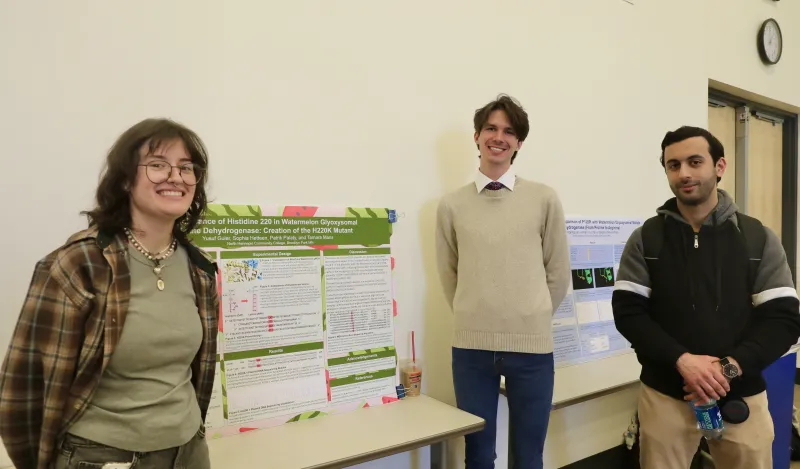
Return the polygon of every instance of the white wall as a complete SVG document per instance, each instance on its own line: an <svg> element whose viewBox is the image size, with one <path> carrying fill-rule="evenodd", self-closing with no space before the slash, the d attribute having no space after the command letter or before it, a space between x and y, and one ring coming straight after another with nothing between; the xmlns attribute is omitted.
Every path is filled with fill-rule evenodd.
<svg viewBox="0 0 800 469"><path fill-rule="evenodd" d="M707 73L714 86L733 93L737 93L753 100L797 113L800 112L800 89L797 85L797 77L800 72L800 37L796 32L800 22L800 4L767 0L753 2L737 0L735 7L725 0L705 0L707 26L712 33L707 37ZM763 21L769 18L775 18L781 26L785 44L781 62L776 66L762 65L751 39L755 36ZM800 267L800 250L795 261ZM797 214L800 221L800 206ZM800 356L798 356L798 367L800 367Z"/></svg>
<svg viewBox="0 0 800 469"><path fill-rule="evenodd" d="M705 44L707 78L795 107L800 106L800 89L797 85L797 76L800 71L800 6L795 2L784 2L772 0L704 0L704 10L697 8L698 13L706 13L702 25L706 31ZM763 22L769 18L775 18L781 26L784 43L783 55L779 64L772 66L763 65L759 59L756 47L756 35Z"/></svg>
<svg viewBox="0 0 800 469"><path fill-rule="evenodd" d="M417 330L418 354L426 359L425 385L429 394L453 404L448 341L451 322L434 273L432 237L435 205L440 195L469 180L476 164L471 125L472 111L503 91L518 97L531 113L532 132L517 162L519 174L549 183L559 191L568 214L645 216L670 195L657 161L662 133L683 124L705 125L707 80L711 78L800 105L800 89L790 83L797 76L799 5L767 0L675 0L657 2L609 0L480 2L473 0L410 1L401 3L303 0L294 2L190 1L120 3L92 0L76 3L42 0L30 2L0 2L0 139L3 143L0 195L6 204L0 244L6 247L0 301L0 347L6 347L35 261L84 224L77 212L89 207L102 156L119 131L148 116L172 116L197 130L211 149L211 192L218 202L391 206L405 215L396 226L399 352L406 354L408 330ZM548 468L578 460L619 442L636 399L629 393L554 413L547 453ZM779 17L784 27L785 61L770 70L760 65L755 54L755 31L766 16ZM402 455L364 467L417 467L428 459L427 450L413 456ZM601 431L594 416L603 415L611 428ZM554 451L555 442L570 440L567 451Z"/></svg>

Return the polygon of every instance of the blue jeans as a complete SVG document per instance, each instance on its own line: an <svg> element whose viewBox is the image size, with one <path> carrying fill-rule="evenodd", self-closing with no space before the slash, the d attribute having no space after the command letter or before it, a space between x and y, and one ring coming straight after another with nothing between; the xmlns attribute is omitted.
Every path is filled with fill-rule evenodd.
<svg viewBox="0 0 800 469"><path fill-rule="evenodd" d="M131 463L131 469L172 469L177 468L200 469L210 469L209 452L206 439L205 427L201 426L192 439L180 446L152 452L132 452L118 449L72 435L68 433L57 445L54 459L48 467L55 469L101 469L109 462L124 462Z"/></svg>
<svg viewBox="0 0 800 469"><path fill-rule="evenodd" d="M513 449L514 469L543 469L543 450L549 421L554 382L554 365L553 354L531 354L452 348L452 367L456 399L458 408L484 419L486 423L484 430L465 436L466 452L465 459L466 469L493 469L496 455L497 414L501 374L505 377L510 423L514 430L509 443Z"/></svg>

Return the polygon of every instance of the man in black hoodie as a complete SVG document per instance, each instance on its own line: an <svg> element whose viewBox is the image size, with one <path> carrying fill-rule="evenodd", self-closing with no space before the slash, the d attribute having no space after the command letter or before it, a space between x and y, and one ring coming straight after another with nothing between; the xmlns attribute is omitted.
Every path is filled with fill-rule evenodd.
<svg viewBox="0 0 800 469"><path fill-rule="evenodd" d="M641 465L643 469L687 469L701 439L689 401L742 400L749 406L749 418L740 423L725 422L726 429L722 439L708 441L716 467L728 469L771 469L774 431L768 408L762 371L789 350L800 338L800 305L782 245L775 233L754 219L740 214L730 195L716 186L727 168L722 144L708 130L684 126L663 138L661 161L674 197L657 210L657 215L631 235L622 255L612 303L617 330L632 344L641 365L642 388L639 403ZM762 239L763 252L759 261L747 251L753 239ZM653 225L659 230L660 250L655 253L642 240L652 241ZM753 236L753 225L760 236Z"/></svg>

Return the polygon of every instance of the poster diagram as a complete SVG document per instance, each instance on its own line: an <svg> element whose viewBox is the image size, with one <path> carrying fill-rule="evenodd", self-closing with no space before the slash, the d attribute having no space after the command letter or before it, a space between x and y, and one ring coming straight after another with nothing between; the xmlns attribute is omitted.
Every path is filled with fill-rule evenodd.
<svg viewBox="0 0 800 469"><path fill-rule="evenodd" d="M387 209L356 208L280 207L217 204L212 206L190 237L197 245L217 258L220 299L220 322L217 369L212 400L206 421L209 435L218 437L396 401L397 359L394 344L394 318L397 312L394 292L390 213Z"/></svg>
<svg viewBox="0 0 800 469"><path fill-rule="evenodd" d="M626 242L633 231L643 224L644 220L619 218L576 218L570 217L566 219L571 265L571 285L567 295L558 308L553 317L554 354L557 367L567 366L632 351L630 344L615 329L611 300L620 259Z"/></svg>

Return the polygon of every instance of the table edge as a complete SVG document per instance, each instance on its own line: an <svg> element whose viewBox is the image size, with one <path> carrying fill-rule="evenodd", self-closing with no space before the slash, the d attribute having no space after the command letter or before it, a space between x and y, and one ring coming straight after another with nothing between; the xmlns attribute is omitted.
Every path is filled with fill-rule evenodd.
<svg viewBox="0 0 800 469"><path fill-rule="evenodd" d="M584 394L580 394L560 401L556 401L551 404L551 410L555 410L615 393L632 387L641 382L639 376L637 378ZM783 358L794 353L800 352L800 343L791 346L780 358ZM503 381L500 387L500 394L507 397L507 390Z"/></svg>
<svg viewBox="0 0 800 469"><path fill-rule="evenodd" d="M626 388L628 388L640 383L639 377L629 380L604 388L599 389L591 392L576 395L572 397L558 401L554 401L551 405L551 410L553 410L575 404L624 390ZM500 390L500 394L507 397L507 390L503 385Z"/></svg>
<svg viewBox="0 0 800 469"><path fill-rule="evenodd" d="M439 434L404 443L371 453L364 453L350 457L344 458L315 465L302 467L302 469L337 469L375 460L427 446L449 439L460 437L483 429L487 423L482 418L480 422L466 426L454 431L443 432Z"/></svg>

